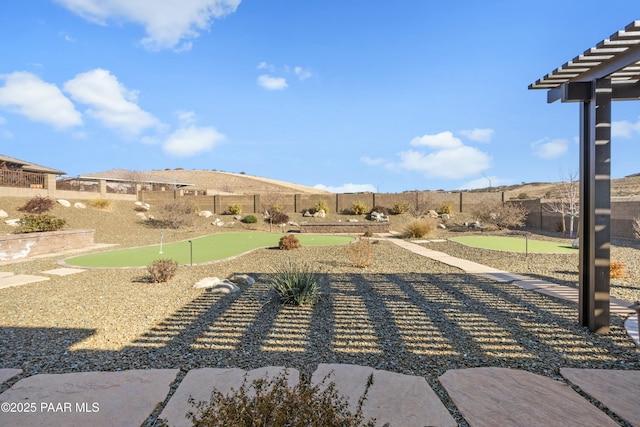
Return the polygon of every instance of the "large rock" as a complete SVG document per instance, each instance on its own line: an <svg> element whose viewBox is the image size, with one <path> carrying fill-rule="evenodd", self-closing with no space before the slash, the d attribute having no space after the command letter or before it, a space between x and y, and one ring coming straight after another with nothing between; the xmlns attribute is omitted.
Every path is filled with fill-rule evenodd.
<svg viewBox="0 0 640 427"><path fill-rule="evenodd" d="M70 207L71 205L72 204L68 201L64 199L59 199L58 198L57 203L65 207Z"/></svg>
<svg viewBox="0 0 640 427"><path fill-rule="evenodd" d="M326 216L326 212L322 209L320 209L320 210L314 213L313 216L314 217L321 218L325 218Z"/></svg>
<svg viewBox="0 0 640 427"><path fill-rule="evenodd" d="M86 205L84 203L80 202L76 202L75 204L74 202L74 208L81 209L86 209Z"/></svg>
<svg viewBox="0 0 640 427"><path fill-rule="evenodd" d="M228 294L237 292L241 289L231 281L226 279L222 280L217 277L207 277L195 283L194 288L203 289L208 289L210 292Z"/></svg>
<svg viewBox="0 0 640 427"><path fill-rule="evenodd" d="M207 210L203 210L199 212L198 215L202 217L208 218L214 215L213 214L211 211Z"/></svg>
<svg viewBox="0 0 640 427"><path fill-rule="evenodd" d="M389 221L389 219L387 215L374 211L373 210L370 214L370 219L376 221L381 222L385 222Z"/></svg>
<svg viewBox="0 0 640 427"><path fill-rule="evenodd" d="M20 219L9 219L4 221L5 223L6 224L13 227L17 227L19 225L20 221Z"/></svg>
<svg viewBox="0 0 640 427"><path fill-rule="evenodd" d="M251 285L255 283L255 279L252 277L246 274L238 274L240 273L232 275L229 279L229 281L233 282L234 284L241 285Z"/></svg>
<svg viewBox="0 0 640 427"><path fill-rule="evenodd" d="M8 213L5 211L1 209L0 210L0 218L4 218L8 217Z"/></svg>

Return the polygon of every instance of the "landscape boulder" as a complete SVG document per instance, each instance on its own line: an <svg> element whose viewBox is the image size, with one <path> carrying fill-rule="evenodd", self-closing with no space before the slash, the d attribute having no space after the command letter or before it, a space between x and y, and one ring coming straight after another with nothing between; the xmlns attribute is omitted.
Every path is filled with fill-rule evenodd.
<svg viewBox="0 0 640 427"><path fill-rule="evenodd" d="M59 199L58 198L57 203L65 207L70 207L71 205L72 204L68 201L64 199Z"/></svg>
<svg viewBox="0 0 640 427"><path fill-rule="evenodd" d="M206 289L213 293L217 293L228 294L237 292L241 289L231 281L226 279L222 280L217 277L207 277L195 283L194 288L201 289Z"/></svg>
<svg viewBox="0 0 640 427"><path fill-rule="evenodd" d="M75 204L74 202L74 208L81 209L86 209L86 205L84 203L80 202L76 202Z"/></svg>
<svg viewBox="0 0 640 427"><path fill-rule="evenodd" d="M385 222L389 221L389 219L387 215L374 211L372 211L369 216L370 216L370 219L376 221L381 222Z"/></svg>
<svg viewBox="0 0 640 427"><path fill-rule="evenodd" d="M8 213L5 211L1 209L0 210L0 218L4 218L8 217Z"/></svg>
<svg viewBox="0 0 640 427"><path fill-rule="evenodd" d="M579 248L579 237L575 238L572 242L572 247L575 248Z"/></svg>
<svg viewBox="0 0 640 427"><path fill-rule="evenodd" d="M325 213L324 209L320 209L320 210L314 213L313 216L314 217L321 218L325 218L326 216L326 211Z"/></svg>
<svg viewBox="0 0 640 427"><path fill-rule="evenodd" d="M439 217L438 213L434 210L429 210L427 214L427 217L436 219L437 218Z"/></svg>
<svg viewBox="0 0 640 427"><path fill-rule="evenodd" d="M201 217L208 218L214 215L213 214L211 211L207 210L203 210L197 213Z"/></svg>
<svg viewBox="0 0 640 427"><path fill-rule="evenodd" d="M16 227L19 225L20 221L20 219L7 219L9 220L5 220L5 224L9 225L10 226Z"/></svg>
<svg viewBox="0 0 640 427"><path fill-rule="evenodd" d="M246 274L236 273L229 278L229 282L230 281L237 285L251 285L255 283L255 279L251 276Z"/></svg>

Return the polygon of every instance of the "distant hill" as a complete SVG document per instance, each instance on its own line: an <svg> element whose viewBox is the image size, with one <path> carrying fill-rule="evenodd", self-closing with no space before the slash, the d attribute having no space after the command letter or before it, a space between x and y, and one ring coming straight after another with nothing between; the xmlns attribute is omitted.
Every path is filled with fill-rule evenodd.
<svg viewBox="0 0 640 427"><path fill-rule="evenodd" d="M516 198L520 195L526 195L532 198L543 198L550 194L561 192L561 183L557 182L534 182L516 185L492 187L491 191L504 191L506 194L506 198ZM635 174L621 178L611 180L611 197L621 197L640 196L640 174ZM470 190L473 192L478 192L489 191L488 188Z"/></svg>
<svg viewBox="0 0 640 427"><path fill-rule="evenodd" d="M294 194L304 193L317 194L328 194L329 192L311 187L265 178L243 174L217 171L172 169L173 170L154 170L147 172L150 174L167 178L180 182L185 182L194 184L193 188L203 190L212 190L219 194L255 194L259 193Z"/></svg>

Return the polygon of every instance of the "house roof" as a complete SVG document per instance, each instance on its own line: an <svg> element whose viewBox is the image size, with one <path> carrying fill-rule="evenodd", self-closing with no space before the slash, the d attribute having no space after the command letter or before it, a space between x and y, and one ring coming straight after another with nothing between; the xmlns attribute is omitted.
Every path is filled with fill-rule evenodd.
<svg viewBox="0 0 640 427"><path fill-rule="evenodd" d="M29 172L37 172L53 174L58 175L66 175L66 172L44 166L22 160L0 154L0 167L6 163L11 163L20 166L22 170Z"/></svg>
<svg viewBox="0 0 640 427"><path fill-rule="evenodd" d="M160 184L173 185L177 187L193 186L192 183L179 182L173 179L144 172L133 171L124 169L114 169L106 171L86 174L78 176L77 179L102 179L107 181L124 182L135 182L155 184Z"/></svg>

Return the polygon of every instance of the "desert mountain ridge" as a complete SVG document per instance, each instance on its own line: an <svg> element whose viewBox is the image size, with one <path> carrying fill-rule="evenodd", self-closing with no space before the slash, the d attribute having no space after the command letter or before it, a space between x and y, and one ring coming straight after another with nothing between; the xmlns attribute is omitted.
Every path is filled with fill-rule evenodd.
<svg viewBox="0 0 640 427"><path fill-rule="evenodd" d="M175 181L192 183L194 188L212 190L219 194L243 194L274 193L293 194L297 193L318 194L330 194L330 192L316 188L283 181L240 173L206 170L164 169L145 172L151 175L164 177ZM482 188L464 191L477 192L505 192L508 198L543 198L562 192L562 182L534 182L514 185ZM611 197L619 197L640 196L640 174L635 174L620 178L611 180Z"/></svg>

